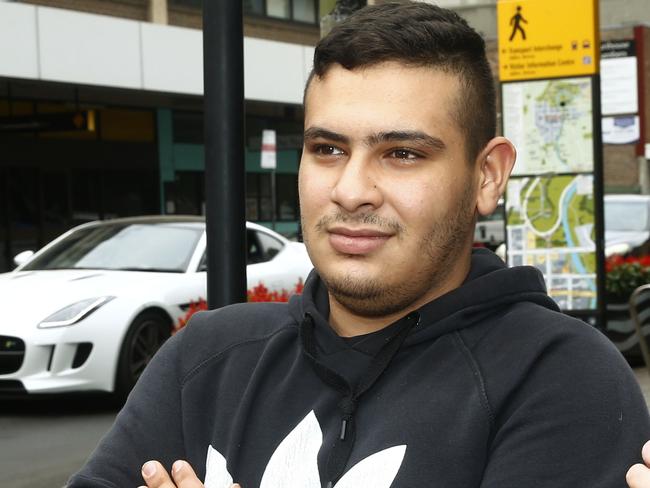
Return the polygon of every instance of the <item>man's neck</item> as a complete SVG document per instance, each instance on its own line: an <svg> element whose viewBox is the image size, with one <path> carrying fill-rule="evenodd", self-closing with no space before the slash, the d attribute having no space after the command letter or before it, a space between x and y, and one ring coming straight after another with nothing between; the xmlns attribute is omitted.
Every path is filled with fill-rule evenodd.
<svg viewBox="0 0 650 488"><path fill-rule="evenodd" d="M465 279L469 271L470 265L469 255L462 265L459 265L456 270L443 284L431 289L404 309L394 313L377 317L370 317L357 314L347 308L328 292L330 311L329 324L340 337L353 337L378 331L384 328L413 311L443 295L459 287Z"/></svg>

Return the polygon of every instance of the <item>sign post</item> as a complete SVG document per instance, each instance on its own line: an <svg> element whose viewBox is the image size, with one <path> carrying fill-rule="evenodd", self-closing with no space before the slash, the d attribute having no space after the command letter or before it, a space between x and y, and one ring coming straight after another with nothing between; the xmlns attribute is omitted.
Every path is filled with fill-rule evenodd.
<svg viewBox="0 0 650 488"><path fill-rule="evenodd" d="M261 160L260 166L264 169L271 169L271 181L272 225L272 229L276 231L276 210L277 206L276 183L277 154L276 135L276 130L263 130L262 137Z"/></svg>
<svg viewBox="0 0 650 488"><path fill-rule="evenodd" d="M499 0L497 8L499 35L499 73L501 85L503 132L517 147L518 157L506 195L506 238L509 265L533 265L543 272L550 295L565 312L580 317L604 329L604 242L602 152L599 66L598 0Z"/></svg>

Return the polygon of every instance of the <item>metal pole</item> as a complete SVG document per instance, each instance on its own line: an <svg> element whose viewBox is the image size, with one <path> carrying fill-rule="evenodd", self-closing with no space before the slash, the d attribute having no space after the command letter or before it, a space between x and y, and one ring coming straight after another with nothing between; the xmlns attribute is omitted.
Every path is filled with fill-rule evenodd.
<svg viewBox="0 0 650 488"><path fill-rule="evenodd" d="M275 232L276 229L277 215L276 209L277 211L277 204L276 175L276 171L277 170L273 169L271 175L271 189L272 211L272 228Z"/></svg>
<svg viewBox="0 0 650 488"><path fill-rule="evenodd" d="M204 0L203 5L203 29L205 144L206 223L207 241L207 299L210 310L233 303L246 301L246 257L244 133L244 91L242 2L229 0Z"/></svg>
<svg viewBox="0 0 650 488"><path fill-rule="evenodd" d="M596 257L596 283L597 293L596 326L604 332L606 326L605 260L604 215L604 162L603 155L601 101L600 92L600 74L592 76L592 106L593 128L594 168L593 178L594 184L594 206Z"/></svg>

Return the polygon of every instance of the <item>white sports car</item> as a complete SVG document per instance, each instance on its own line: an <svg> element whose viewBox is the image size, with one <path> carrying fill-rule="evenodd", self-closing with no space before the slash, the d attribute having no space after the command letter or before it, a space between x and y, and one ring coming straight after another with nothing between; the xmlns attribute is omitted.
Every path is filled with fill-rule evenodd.
<svg viewBox="0 0 650 488"><path fill-rule="evenodd" d="M53 393L75 391L113 391L121 397L129 391L150 359L188 309L190 303L206 297L205 249L206 241L204 220L199 217L156 216L130 218L84 224L69 231L53 241L11 272L0 274L0 394L23 393ZM261 283L270 290L292 290L300 280L304 281L312 266L303 244L289 241L280 235L260 225L247 223L248 266L247 277L249 289Z"/></svg>

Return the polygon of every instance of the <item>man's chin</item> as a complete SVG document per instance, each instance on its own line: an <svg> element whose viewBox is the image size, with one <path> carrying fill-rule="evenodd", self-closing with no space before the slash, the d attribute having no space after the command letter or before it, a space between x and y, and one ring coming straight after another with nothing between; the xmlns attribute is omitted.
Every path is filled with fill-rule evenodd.
<svg viewBox="0 0 650 488"><path fill-rule="evenodd" d="M320 275L325 283L330 294L336 301L351 312L360 316L371 317L381 317L397 312L408 306L412 300L395 292L397 288L374 276L344 275L336 276Z"/></svg>

